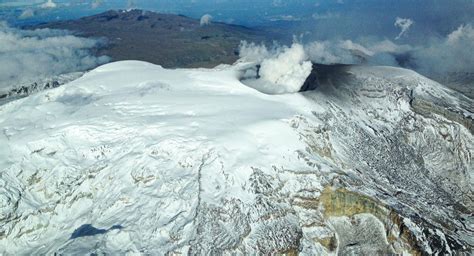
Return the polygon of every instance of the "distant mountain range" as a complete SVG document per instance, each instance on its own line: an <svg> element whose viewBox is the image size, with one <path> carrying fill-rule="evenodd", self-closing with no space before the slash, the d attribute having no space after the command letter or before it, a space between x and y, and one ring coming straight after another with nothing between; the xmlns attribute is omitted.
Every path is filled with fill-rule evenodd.
<svg viewBox="0 0 474 256"><path fill-rule="evenodd" d="M76 35L88 37L105 38L108 43L106 48L98 50L98 54L110 56L114 61L123 60L141 60L161 65L166 68L185 67L213 67L223 63L232 64L238 57L238 46L242 40L261 42L265 40L264 32L241 26L218 23L211 23L207 25L201 26L200 21L180 15L162 14L139 10L112 10L100 14L79 19L40 24L28 28L44 28L65 29L73 31Z"/></svg>

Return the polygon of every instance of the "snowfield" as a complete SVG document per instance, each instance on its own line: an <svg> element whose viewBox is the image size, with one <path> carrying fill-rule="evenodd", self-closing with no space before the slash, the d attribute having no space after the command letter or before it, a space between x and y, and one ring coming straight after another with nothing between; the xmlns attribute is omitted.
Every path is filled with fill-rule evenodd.
<svg viewBox="0 0 474 256"><path fill-rule="evenodd" d="M416 114L410 105L412 98L435 99L452 97L435 83L416 74L392 68L354 68L348 72L359 80L349 86L339 87L335 79L319 92L266 95L239 82L244 64L206 69L188 69L168 70L156 65L135 61L125 61L104 65L61 87L44 91L0 106L0 255L77 254L254 254L300 253L318 255L344 253L397 253L466 251L472 243L472 218L464 208L472 206L472 161L473 139L468 127L459 120L435 111L433 115ZM465 106L456 98L449 98L449 106L468 113ZM410 240L400 232L402 226L414 235ZM461 231L455 232L440 224L445 222ZM397 143L387 138L399 138L404 142ZM423 111L432 111L420 103ZM436 205L433 200L446 200ZM445 187L437 186L440 179Z"/></svg>
<svg viewBox="0 0 474 256"><path fill-rule="evenodd" d="M153 254L179 249L195 236L197 210L204 204L220 205L223 200L238 197L243 203L252 204L256 196L249 191L249 179L253 169L283 168L300 164L296 150L305 148L288 122L299 112L291 103L306 102L302 95L284 95L273 97L258 92L239 83L233 69L213 70L166 70L158 66L142 62L127 61L102 66L66 86L45 92L2 106L0 120L2 128L0 155L1 171L1 218L11 220L3 225L0 232L8 238L0 240L2 250L8 254L24 253L28 254L49 253L66 248L68 253L81 252L70 238L75 230L86 223L105 230L117 224L124 228L108 232L100 242L107 252L140 251Z"/></svg>

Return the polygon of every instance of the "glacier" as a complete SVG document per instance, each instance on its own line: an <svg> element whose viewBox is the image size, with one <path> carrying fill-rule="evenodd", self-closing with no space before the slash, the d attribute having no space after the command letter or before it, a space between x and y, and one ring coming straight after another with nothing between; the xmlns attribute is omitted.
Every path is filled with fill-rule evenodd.
<svg viewBox="0 0 474 256"><path fill-rule="evenodd" d="M0 105L0 255L63 254L145 254L157 255L194 254L229 255L262 254L314 255L435 254L469 255L474 244L473 192L473 100L409 70L387 67L349 66L335 67L317 66L313 68L319 80L316 89L303 92L268 95L245 85L240 80L246 64L222 65L212 69L165 69L160 66L138 61L121 61L101 66L60 87L44 91Z"/></svg>

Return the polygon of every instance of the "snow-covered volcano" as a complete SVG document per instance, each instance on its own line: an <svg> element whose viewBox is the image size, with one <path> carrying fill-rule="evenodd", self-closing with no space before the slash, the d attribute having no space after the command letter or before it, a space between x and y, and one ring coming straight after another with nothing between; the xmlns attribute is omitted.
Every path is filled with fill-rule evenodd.
<svg viewBox="0 0 474 256"><path fill-rule="evenodd" d="M238 64L210 69L188 69L168 70L145 62L127 61L104 65L63 86L8 103L0 107L0 254L12 255L41 254L202 254L257 254L298 253L312 255L340 254L469 253L473 245L473 170L472 101L411 71L384 67L320 67L319 85L314 91L268 96L239 82L242 67Z"/></svg>

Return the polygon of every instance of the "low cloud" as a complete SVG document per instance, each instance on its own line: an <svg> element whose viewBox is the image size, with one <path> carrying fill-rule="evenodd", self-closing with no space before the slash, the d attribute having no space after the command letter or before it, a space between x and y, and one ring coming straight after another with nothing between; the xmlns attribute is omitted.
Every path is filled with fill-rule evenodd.
<svg viewBox="0 0 474 256"><path fill-rule="evenodd" d="M102 0L94 0L93 2L92 0L91 7L92 9L96 9L102 4Z"/></svg>
<svg viewBox="0 0 474 256"><path fill-rule="evenodd" d="M270 21L297 21L302 20L298 17L296 17L292 15L278 15L273 17L272 18L271 16Z"/></svg>
<svg viewBox="0 0 474 256"><path fill-rule="evenodd" d="M471 50L474 49L474 29L472 25L462 25L443 38L434 37L428 38L424 44L417 45L399 44L387 39L379 40L365 40L361 39L356 41L348 40L338 40L318 41L310 42L305 45L305 51L311 61L322 64L364 64L381 65L398 66L412 69L426 76L434 78L438 78L448 73L459 72L474 72L474 55Z"/></svg>
<svg viewBox="0 0 474 256"><path fill-rule="evenodd" d="M33 9L29 8L23 11L19 17L21 19L27 19L35 16L35 11Z"/></svg>
<svg viewBox="0 0 474 256"><path fill-rule="evenodd" d="M40 4L44 2L44 0L2 0L4 1L0 1L0 9L1 7L10 8L15 8L31 6Z"/></svg>
<svg viewBox="0 0 474 256"><path fill-rule="evenodd" d="M43 4L39 6L42 8L46 8L44 9L51 8L56 8L57 6L57 4L52 1L54 0L46 0L48 1Z"/></svg>
<svg viewBox="0 0 474 256"><path fill-rule="evenodd" d="M282 7L286 5L284 1L282 0L273 0L272 2L272 6L275 7Z"/></svg>
<svg viewBox="0 0 474 256"><path fill-rule="evenodd" d="M136 0L127 0L127 9L132 9L137 8L137 5Z"/></svg>
<svg viewBox="0 0 474 256"><path fill-rule="evenodd" d="M305 45L305 50L308 55L310 60L316 63L329 65L334 64L361 64L363 63L379 65L398 65L396 58L397 55L403 54L413 49L407 45L398 45L389 40L377 41L369 41L362 43L358 43L351 40L334 40L332 41L315 41Z"/></svg>
<svg viewBox="0 0 474 256"><path fill-rule="evenodd" d="M312 16L313 19L316 20L326 20L340 18L340 13L329 12L328 10L328 12L320 13L314 13Z"/></svg>
<svg viewBox="0 0 474 256"><path fill-rule="evenodd" d="M407 18L403 18L397 17L395 22L394 25L395 26L399 28L401 30L399 34L395 39L397 40L407 33L407 32L413 24L414 23L413 20Z"/></svg>
<svg viewBox="0 0 474 256"><path fill-rule="evenodd" d="M211 15L207 14L206 14L202 16L200 20L200 25L203 26L210 25L212 21L213 17Z"/></svg>
<svg viewBox="0 0 474 256"><path fill-rule="evenodd" d="M413 52L413 56L416 64L415 69L422 73L431 75L440 76L447 73L458 72L474 72L474 55L473 51L474 47L474 29L472 24L458 26L456 30L450 33L446 38L438 39L432 39L428 46L420 48Z"/></svg>
<svg viewBox="0 0 474 256"><path fill-rule="evenodd" d="M470 73L474 73L474 54L471 49L474 49L474 27L470 24L462 25L444 37L430 37L422 44L411 45L405 44L398 44L387 39L379 40L374 39L370 40L363 40L361 39L356 42L350 40L340 41L318 41L310 43L305 46L306 51L310 59L315 62L325 64L333 64L337 63L352 64L359 64L363 63L375 65L383 65L398 66L411 69L431 78L438 79L450 73L465 72Z"/></svg>
<svg viewBox="0 0 474 256"><path fill-rule="evenodd" d="M16 87L61 74L87 70L109 61L108 56L96 57L91 54L91 49L99 47L101 43L96 40L76 37L71 35L64 31L47 29L31 30L22 30L10 27L5 23L0 23L0 67L0 91L4 92Z"/></svg>
<svg viewBox="0 0 474 256"><path fill-rule="evenodd" d="M298 92L311 72L312 70L312 65L307 56L303 45L294 42L290 47L283 46L279 47L277 46L269 50L266 46L262 45L250 44L243 42L240 47L240 52L241 62L251 63L250 68L244 69L242 77L242 82L262 92L269 94L277 94Z"/></svg>
<svg viewBox="0 0 474 256"><path fill-rule="evenodd" d="M304 46L309 57L313 62L321 64L347 64L356 63L359 61L357 57L353 52L353 51L345 46L343 41L338 42L326 41L315 41Z"/></svg>

